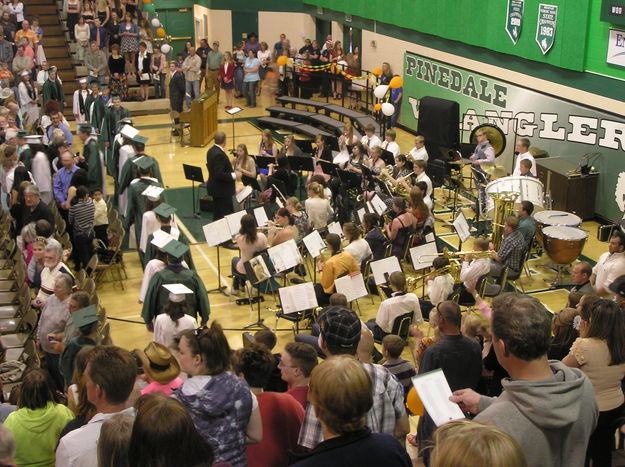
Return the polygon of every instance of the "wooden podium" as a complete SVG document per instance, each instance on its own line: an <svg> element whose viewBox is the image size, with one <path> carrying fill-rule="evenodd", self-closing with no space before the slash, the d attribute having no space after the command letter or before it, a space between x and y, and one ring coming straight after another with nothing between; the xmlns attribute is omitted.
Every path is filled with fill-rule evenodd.
<svg viewBox="0 0 625 467"><path fill-rule="evenodd" d="M217 92L213 91L207 91L191 102L191 109L180 114L180 122L181 126L179 131L181 136L181 144L183 139L182 124L186 123L190 123L190 145L193 147L205 147L213 137L217 129L217 118L218 96Z"/></svg>

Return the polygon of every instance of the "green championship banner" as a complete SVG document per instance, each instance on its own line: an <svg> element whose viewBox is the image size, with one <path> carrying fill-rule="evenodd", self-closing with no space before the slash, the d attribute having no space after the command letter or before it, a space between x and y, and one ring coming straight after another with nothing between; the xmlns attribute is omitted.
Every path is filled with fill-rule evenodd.
<svg viewBox="0 0 625 467"><path fill-rule="evenodd" d="M461 141L468 142L471 130L480 124L489 123L500 127L506 136L506 149L497 161L511 172L515 137L529 137L531 146L545 150L549 153L549 157L560 157L577 164L586 153L602 153L594 159L593 166L600 172L595 211L604 218L612 220L625 218L625 119L614 115L490 77L482 74L412 53L406 52L404 57L402 114L402 123L407 127L417 131L419 102L422 97L427 96L459 102L461 123L460 128Z"/></svg>
<svg viewBox="0 0 625 467"><path fill-rule="evenodd" d="M506 31L513 43L516 45L520 35L522 26L524 7L524 0L508 0L508 3L506 19Z"/></svg>
<svg viewBox="0 0 625 467"><path fill-rule="evenodd" d="M554 42L556 32L558 7L554 5L549 5L540 3L538 11L538 18L536 34L536 40L544 56L550 50Z"/></svg>

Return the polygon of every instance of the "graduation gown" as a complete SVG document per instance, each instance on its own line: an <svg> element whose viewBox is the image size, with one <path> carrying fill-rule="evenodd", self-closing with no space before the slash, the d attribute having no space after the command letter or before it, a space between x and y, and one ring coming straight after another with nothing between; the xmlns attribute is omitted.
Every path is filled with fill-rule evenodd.
<svg viewBox="0 0 625 467"><path fill-rule="evenodd" d="M18 153L19 161L22 162L29 172L32 168L32 151L29 145L27 144L18 147Z"/></svg>
<svg viewBox="0 0 625 467"><path fill-rule="evenodd" d="M150 281L143 305L142 316L146 324L151 323L155 317L163 312L163 306L169 301L169 291L162 286L165 284L170 284L181 283L194 292L190 294L185 295L189 315L196 318L199 313L201 319L201 323L204 324L208 321L210 313L210 307L206 289L201 279L194 270L184 268L178 265L168 265L165 269L156 272Z"/></svg>
<svg viewBox="0 0 625 467"><path fill-rule="evenodd" d="M140 243L139 244L141 249L145 254L148 241L148 237L155 231L161 229L161 224L157 218L153 211L147 211L143 214L142 223L142 227ZM172 218L171 222L171 226L177 229L175 218Z"/></svg>
<svg viewBox="0 0 625 467"><path fill-rule="evenodd" d="M107 108L105 113L105 117L102 123L102 128L101 133L103 142L109 142L109 147L105 149L107 173L113 176L116 172L115 168L116 162L113 156L113 149L119 121L124 118L130 118L130 113L126 108L122 107L116 109L112 106Z"/></svg>
<svg viewBox="0 0 625 467"><path fill-rule="evenodd" d="M126 216L127 202L127 190L120 190L120 182L122 175L122 170L128 160L134 158L135 154L133 146L128 144L121 146L119 150L118 167L117 175L114 177L115 181L115 186L118 210L122 216ZM130 166L127 170L132 170Z"/></svg>
<svg viewBox="0 0 625 467"><path fill-rule="evenodd" d="M103 167L97 143L95 138L91 135L85 142L83 150L83 155L87 164L88 188L90 192L96 189L103 190L103 182L104 180Z"/></svg>
<svg viewBox="0 0 625 467"><path fill-rule="evenodd" d="M146 265L150 260L154 258L157 252L157 248L151 243L154 237L154 233L149 233L147 240L147 244L145 249L144 260ZM189 244L188 240L184 234L176 227L172 227L170 232L165 232L170 235L176 240L188 246ZM190 250L183 256L183 260L186 262L190 269L195 269L192 258L191 252Z"/></svg>
<svg viewBox="0 0 625 467"><path fill-rule="evenodd" d="M76 122L77 124L84 123L88 123L88 110L89 108L87 104L92 93L88 90L76 89L73 94L73 107L72 111L74 115L78 115ZM81 96L82 98L82 106L81 103Z"/></svg>
<svg viewBox="0 0 625 467"><path fill-rule="evenodd" d="M133 180L128 188L128 199L127 214L125 218L124 226L127 232L129 230L130 226L134 224L135 237L137 242L139 242L141 235L142 219L143 215L146 210L146 197L141 194L147 187L152 185L162 187L162 184L158 182L155 178L148 177L144 177ZM143 267L145 264L143 257L143 253L138 247L138 251Z"/></svg>
<svg viewBox="0 0 625 467"><path fill-rule="evenodd" d="M136 167L132 161L142 155L135 154L128 158L122 167L119 178L119 192L122 193L126 190L136 175ZM152 167L152 173L161 185L159 186L164 186L159 166L157 160L152 157L145 154L141 154L144 156L155 161Z"/></svg>
<svg viewBox="0 0 625 467"><path fill-rule="evenodd" d="M62 85L57 78L54 82L48 79L44 82L42 91L43 95L43 107L50 100L55 99L60 105L60 109L61 113L63 112L65 103L65 96Z"/></svg>

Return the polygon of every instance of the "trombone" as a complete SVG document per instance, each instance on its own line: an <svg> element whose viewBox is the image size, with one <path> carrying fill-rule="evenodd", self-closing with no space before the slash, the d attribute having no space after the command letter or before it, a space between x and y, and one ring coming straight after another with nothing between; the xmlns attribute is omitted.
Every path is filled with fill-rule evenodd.
<svg viewBox="0 0 625 467"><path fill-rule="evenodd" d="M444 257L448 259L453 259L458 258L462 256L469 255L479 259L488 258L488 259L496 257L497 253L495 250L487 250L483 251L477 250L472 250L452 252L445 248L443 252L435 255L433 254L423 255L417 258L419 261L424 258Z"/></svg>

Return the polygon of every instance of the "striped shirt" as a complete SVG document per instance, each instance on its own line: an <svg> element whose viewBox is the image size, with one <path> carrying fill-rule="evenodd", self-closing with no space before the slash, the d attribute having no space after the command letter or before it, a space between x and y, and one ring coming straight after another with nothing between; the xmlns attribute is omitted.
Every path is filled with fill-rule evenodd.
<svg viewBox="0 0 625 467"><path fill-rule="evenodd" d="M78 201L78 202L69 208L69 222L73 227L73 231L74 235L77 234L89 235L93 233L93 231L95 220L95 206L93 200L89 198Z"/></svg>
<svg viewBox="0 0 625 467"><path fill-rule="evenodd" d="M407 393L412 386L411 378L416 375L416 372L413 364L405 359L400 358L392 360L387 360L383 365L387 370L397 378L404 388L406 393Z"/></svg>
<svg viewBox="0 0 625 467"><path fill-rule="evenodd" d="M395 377L382 365L363 363L363 366L372 380L373 394L373 405L366 417L366 424L373 432L394 435L396 421L406 415L404 403L404 388ZM323 440L321 423L316 416L313 406L308 402L304 420L300 431L298 444L312 450Z"/></svg>

